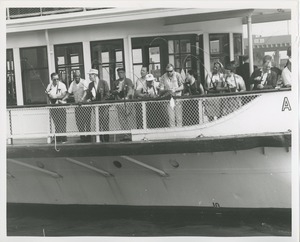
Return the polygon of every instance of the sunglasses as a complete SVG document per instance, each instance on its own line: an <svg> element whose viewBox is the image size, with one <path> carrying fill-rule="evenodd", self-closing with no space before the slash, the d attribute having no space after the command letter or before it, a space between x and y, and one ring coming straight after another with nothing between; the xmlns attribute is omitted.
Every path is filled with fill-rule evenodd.
<svg viewBox="0 0 300 242"><path fill-rule="evenodd" d="M57 78L53 78L53 80L57 80L56 81L60 79Z"/></svg>
<svg viewBox="0 0 300 242"><path fill-rule="evenodd" d="M167 71L168 73L172 73L173 71L172 69L171 71Z"/></svg>

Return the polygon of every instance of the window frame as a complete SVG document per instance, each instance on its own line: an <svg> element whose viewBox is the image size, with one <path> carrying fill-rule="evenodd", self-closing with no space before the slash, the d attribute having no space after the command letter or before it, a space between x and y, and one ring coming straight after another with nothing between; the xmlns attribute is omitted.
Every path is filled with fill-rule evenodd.
<svg viewBox="0 0 300 242"><path fill-rule="evenodd" d="M109 69L109 79L111 80L104 80L107 81L110 87L112 87L115 80L118 79L117 73L117 69L121 67L125 68L125 63L124 44L124 40L122 39L112 39L110 40L101 40L91 41L90 44L91 59L92 67L93 68L97 69L99 72L99 78L102 79L103 73L103 68L101 68L101 66L108 67ZM99 59L94 57L94 51L96 51L92 49L98 44L99 44L107 49L109 54L109 62L99 63ZM116 52L122 50L122 61L117 61ZM113 48L116 43L120 45L120 49L116 48ZM115 42L115 44L110 44L113 42Z"/></svg>
<svg viewBox="0 0 300 242"><path fill-rule="evenodd" d="M68 89L70 85L73 80L73 71L78 70L80 70L81 76L81 78L85 78L84 58L83 47L83 43L81 42L73 42L75 43L70 43L60 44L54 45L55 68L57 74L58 73L62 82L66 85L67 89ZM79 48L79 62L74 64L72 64L71 58L72 52L71 54L70 48L65 48L66 53L64 53L68 56L66 57L67 63L60 65L58 63L58 48L61 47L67 47L76 46L76 44ZM66 81L62 80L62 75L60 69L64 69L66 74ZM82 62L81 64L80 60L81 58Z"/></svg>
<svg viewBox="0 0 300 242"><path fill-rule="evenodd" d="M15 66L13 53L13 49L11 47L10 49L6 49L6 80L7 88L6 93L7 97L6 98L6 102L7 106L13 106L17 105L16 91L15 72ZM9 57L11 56L12 58L10 59ZM9 69L8 67L9 65ZM10 79L10 83L9 81Z"/></svg>
<svg viewBox="0 0 300 242"><path fill-rule="evenodd" d="M30 103L27 102L28 98L28 96L26 92L25 73L27 71L29 71L33 69L33 66L29 63L31 66L31 68L27 68L25 70L22 63L22 59L24 55L22 52L23 50L36 49L44 49L45 51L45 66L37 68L36 66L34 69L35 72L41 70L47 70L47 78L46 82L41 79L40 80L43 84L43 89L45 89L46 91L46 88L49 83L49 70L48 55L48 51L47 46L35 46L31 47L19 48L20 58L22 82L23 96L24 105L41 104L47 104L47 99L45 95L45 101L30 102ZM43 91L44 94L44 90Z"/></svg>

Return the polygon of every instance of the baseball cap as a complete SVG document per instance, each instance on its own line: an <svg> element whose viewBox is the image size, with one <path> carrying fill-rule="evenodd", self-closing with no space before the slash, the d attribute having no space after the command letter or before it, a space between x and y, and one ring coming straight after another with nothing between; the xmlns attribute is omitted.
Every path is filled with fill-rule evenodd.
<svg viewBox="0 0 300 242"><path fill-rule="evenodd" d="M146 81L153 81L155 79L153 75L151 74L147 74L146 77Z"/></svg>

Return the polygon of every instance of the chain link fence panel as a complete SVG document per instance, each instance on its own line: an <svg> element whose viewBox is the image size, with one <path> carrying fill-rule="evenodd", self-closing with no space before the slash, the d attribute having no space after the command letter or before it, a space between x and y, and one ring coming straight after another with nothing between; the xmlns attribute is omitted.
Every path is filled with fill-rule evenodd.
<svg viewBox="0 0 300 242"><path fill-rule="evenodd" d="M230 115L260 96L261 94L201 97L193 98L175 99L173 103L168 100L157 100L111 103L83 105L57 106L22 108L13 108L7 110L7 125L9 129L7 136L14 137L37 135L44 137L48 135L52 136L55 135L61 136L70 134L75 135L85 135L130 133L133 130L143 130L146 132L150 129L161 129L202 125Z"/></svg>

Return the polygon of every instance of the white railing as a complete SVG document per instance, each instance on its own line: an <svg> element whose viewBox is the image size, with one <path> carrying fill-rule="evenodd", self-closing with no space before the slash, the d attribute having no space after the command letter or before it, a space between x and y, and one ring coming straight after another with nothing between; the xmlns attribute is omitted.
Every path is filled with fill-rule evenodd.
<svg viewBox="0 0 300 242"><path fill-rule="evenodd" d="M239 95L207 96L189 97L170 100L139 100L118 102L114 101L103 103L76 105L54 105L29 107L25 106L21 107L12 107L7 109L7 139L46 138L57 136L68 136L93 135L114 134L131 133L135 131L146 133L155 130L160 130L164 131L172 129L181 129L189 127L195 127L214 122L234 113L250 104L254 100L263 94L259 93L245 93Z"/></svg>

